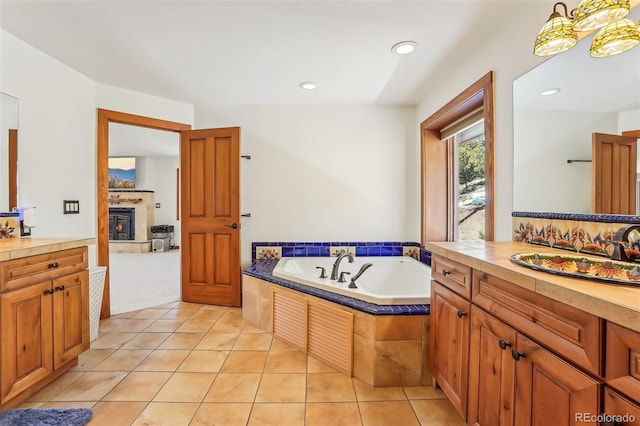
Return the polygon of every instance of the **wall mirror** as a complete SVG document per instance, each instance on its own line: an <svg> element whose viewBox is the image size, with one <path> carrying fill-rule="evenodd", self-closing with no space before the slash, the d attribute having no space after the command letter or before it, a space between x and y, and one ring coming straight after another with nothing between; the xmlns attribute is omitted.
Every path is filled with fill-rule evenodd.
<svg viewBox="0 0 640 426"><path fill-rule="evenodd" d="M591 208L591 175L592 133L620 134L624 131L640 129L640 47L607 58L592 58L589 54L589 48L595 33L583 39L573 48L554 56L517 79L513 82L514 156L513 211L577 213L589 213ZM635 7L628 17L635 22L640 18L640 7ZM556 94L544 96L540 93L553 89L561 89Z"/></svg>
<svg viewBox="0 0 640 426"><path fill-rule="evenodd" d="M1 134L0 141L0 212L7 212L18 205L18 174L17 170L18 140L18 99L5 93L0 92L0 108L1 112L0 121Z"/></svg>

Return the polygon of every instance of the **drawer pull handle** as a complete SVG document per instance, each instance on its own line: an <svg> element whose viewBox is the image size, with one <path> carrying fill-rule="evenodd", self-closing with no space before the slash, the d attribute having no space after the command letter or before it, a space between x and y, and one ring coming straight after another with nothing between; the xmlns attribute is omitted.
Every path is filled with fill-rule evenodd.
<svg viewBox="0 0 640 426"><path fill-rule="evenodd" d="M44 295L50 295L54 293L54 290L52 289L48 289L44 291Z"/></svg>
<svg viewBox="0 0 640 426"><path fill-rule="evenodd" d="M77 276L75 279L76 284L77 283L81 282L80 281L80 280Z"/></svg>
<svg viewBox="0 0 640 426"><path fill-rule="evenodd" d="M451 273L450 271L446 270L443 269L442 271L442 275L446 277L448 275Z"/></svg>
<svg viewBox="0 0 640 426"><path fill-rule="evenodd" d="M514 349L511 353L513 358L517 361L525 357L525 354Z"/></svg>
<svg viewBox="0 0 640 426"><path fill-rule="evenodd" d="M56 262L49 264L49 269L53 269L58 268L59 264Z"/></svg>
<svg viewBox="0 0 640 426"><path fill-rule="evenodd" d="M467 314L466 312L462 311L458 311L457 314L458 318L462 318L466 316Z"/></svg>
<svg viewBox="0 0 640 426"><path fill-rule="evenodd" d="M508 347L510 347L513 345L509 342L507 342L501 339L500 341L499 339L499 345L502 350L504 350Z"/></svg>
<svg viewBox="0 0 640 426"><path fill-rule="evenodd" d="M62 291L66 288L64 287L66 286L62 285L57 287L54 289L57 291Z"/></svg>

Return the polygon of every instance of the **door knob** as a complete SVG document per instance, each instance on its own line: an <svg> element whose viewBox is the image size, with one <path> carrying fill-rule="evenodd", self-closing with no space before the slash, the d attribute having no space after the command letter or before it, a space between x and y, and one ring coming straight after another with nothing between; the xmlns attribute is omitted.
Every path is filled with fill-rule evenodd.
<svg viewBox="0 0 640 426"><path fill-rule="evenodd" d="M230 225L227 224L223 226L228 227L234 229L240 228L239 227L239 225L237 223L233 223Z"/></svg>

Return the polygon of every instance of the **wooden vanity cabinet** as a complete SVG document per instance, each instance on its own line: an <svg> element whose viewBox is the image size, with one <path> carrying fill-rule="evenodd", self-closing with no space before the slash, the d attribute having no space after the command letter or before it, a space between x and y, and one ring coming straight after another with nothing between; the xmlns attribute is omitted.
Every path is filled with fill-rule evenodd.
<svg viewBox="0 0 640 426"><path fill-rule="evenodd" d="M602 425L605 426L611 425L620 426L640 426L640 404L634 402L613 390L607 386L604 390L604 413L607 417L603 419Z"/></svg>
<svg viewBox="0 0 640 426"><path fill-rule="evenodd" d="M440 387L463 418L466 419L467 412L468 374L469 358L470 302L445 286L434 278L431 283L430 340L430 362L434 380Z"/></svg>
<svg viewBox="0 0 640 426"><path fill-rule="evenodd" d="M0 350L2 355L0 365L0 408L4 409L15 405L57 377L77 362L77 356L89 347L89 292L86 247L3 262L0 265L3 272L0 282L5 290L0 293ZM19 286L7 285L6 276L19 277ZM71 256L77 260L74 264L64 263ZM44 260L52 267L39 268ZM23 272L31 269L31 274Z"/></svg>

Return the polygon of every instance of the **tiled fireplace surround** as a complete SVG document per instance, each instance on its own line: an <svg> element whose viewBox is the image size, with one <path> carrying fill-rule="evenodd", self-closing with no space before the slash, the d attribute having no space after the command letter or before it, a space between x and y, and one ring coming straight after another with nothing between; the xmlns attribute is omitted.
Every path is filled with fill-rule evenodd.
<svg viewBox="0 0 640 426"><path fill-rule="evenodd" d="M353 376L373 386L387 386L429 384L431 380L428 364L429 316L423 312L404 311L398 314L373 314L318 298L320 303L325 303L353 314ZM264 260L272 264L281 257L309 256L335 256L347 251L357 256L410 256L430 265L432 254L413 242L257 242L252 244L252 266L246 269L243 290L243 315L246 320L266 330L272 330L272 301L273 287L278 285L277 279L268 279L254 274L257 262ZM618 229L629 224L640 224L640 216L553 213L547 212L512 212L512 240L538 245L608 257L613 249L610 242ZM315 300L313 295L304 296Z"/></svg>

